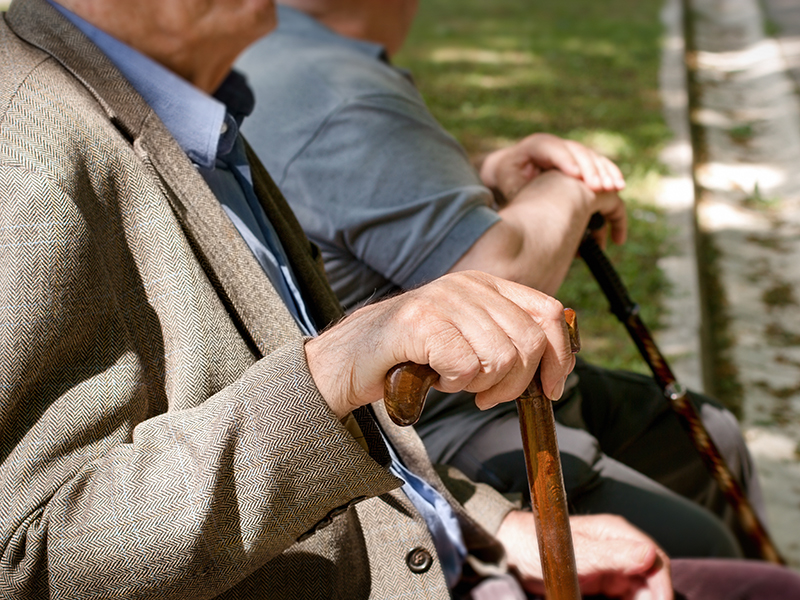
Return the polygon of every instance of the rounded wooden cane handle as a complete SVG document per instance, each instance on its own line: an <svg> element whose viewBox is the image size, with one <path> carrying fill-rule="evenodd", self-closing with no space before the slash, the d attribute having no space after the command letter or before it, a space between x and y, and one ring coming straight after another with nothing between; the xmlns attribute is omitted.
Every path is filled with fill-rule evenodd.
<svg viewBox="0 0 800 600"><path fill-rule="evenodd" d="M430 388L438 378L438 374L430 366L409 362L405 362L395 366L387 373L384 384L384 402L388 413L393 422L401 426L413 425L418 421L424 407L425 398ZM576 315L573 309L568 308L564 311L572 352L577 353L580 348L580 340L576 322Z"/></svg>
<svg viewBox="0 0 800 600"><path fill-rule="evenodd" d="M438 378L438 374L429 366L410 362L406 362L394 366L387 374L384 383L384 403L387 411L393 422L400 426L410 426L417 422L423 410L426 395L431 386Z"/></svg>

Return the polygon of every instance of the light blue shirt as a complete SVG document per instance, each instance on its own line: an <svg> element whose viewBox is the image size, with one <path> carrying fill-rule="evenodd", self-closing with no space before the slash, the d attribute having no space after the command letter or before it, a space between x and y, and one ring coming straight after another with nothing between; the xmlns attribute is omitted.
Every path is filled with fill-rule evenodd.
<svg viewBox="0 0 800 600"><path fill-rule="evenodd" d="M210 96L156 62L102 31L56 3L50 2L101 49L145 100L163 122L204 178L292 314L304 335L316 335L317 329L309 315L281 243L253 191L252 181L241 138L238 133L240 122L253 108L252 93L241 76L233 72L219 90L233 106L229 107L221 100Z"/></svg>
<svg viewBox="0 0 800 600"><path fill-rule="evenodd" d="M50 2L103 51L156 113L198 169L289 308L301 329L308 335L315 335L317 330L309 316L282 246L255 195L242 139L238 132L242 119L253 110L252 93L241 76L232 71L213 98L154 61L95 27L56 3ZM401 488L424 518L433 538L448 585L453 588L460 578L466 549L459 524L448 502L432 487L405 467L387 441L392 460L390 471L406 482Z"/></svg>

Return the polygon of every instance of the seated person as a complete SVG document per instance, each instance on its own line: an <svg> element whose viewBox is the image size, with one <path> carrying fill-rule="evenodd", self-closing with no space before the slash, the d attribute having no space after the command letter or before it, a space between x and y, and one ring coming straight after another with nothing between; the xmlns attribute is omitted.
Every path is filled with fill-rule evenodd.
<svg viewBox="0 0 800 600"><path fill-rule="evenodd" d="M238 126L252 103L252 92L230 69L237 54L276 24L272 1L145 0L128 4L112 0L15 0L0 21L0 238L0 448L0 596L5 600L136 598L271 600L304 598L383 599L395 594L444 600L479 578L515 569L529 590L539 589L532 519L487 486L471 483L453 469L438 476L413 429L400 429L388 421L380 399L385 371L398 361L413 360L437 369L442 389L474 388L483 407L522 392L538 364L545 389L556 394L573 365L559 303L543 294L482 273L457 274L345 318L311 246L260 162L249 156ZM604 592L603 573L664 598L670 593L669 561L651 540L619 519L589 517L573 521L585 592ZM720 570L712 566L690 579L710 582ZM420 316L432 327L410 332L409 319ZM453 344L438 344L429 331L448 332ZM463 308L475 309L464 323Z"/></svg>
<svg viewBox="0 0 800 600"><path fill-rule="evenodd" d="M615 242L625 240L625 209L617 193L625 184L614 164L577 143L538 133L485 159L479 178L460 145L433 119L407 73L392 66L388 58L401 47L414 17L415 0L283 0L276 32L255 43L238 62L259 99L243 130L285 194L307 235L320 246L332 286L348 310L457 270L480 269L555 294L567 271L592 213L605 215ZM731 509L652 378L599 368L580 361L557 410L559 444L570 503L575 513L619 513L654 537L672 556L726 556L755 555L742 534L736 540L720 518L739 534ZM417 428L433 460L455 465L473 479L489 483L502 492L528 492L519 429L513 403L480 412L468 394L446 395L433 391ZM734 416L708 397L692 394L705 424L763 520L765 513L755 469ZM500 189L508 204L496 209L490 188Z"/></svg>
<svg viewBox="0 0 800 600"><path fill-rule="evenodd" d="M439 600L488 598L502 581L538 594L543 589L531 514L518 510L488 486L472 483L454 469L434 470L415 432L388 422L380 397L385 370L401 360L429 363L441 376L437 385L446 390L473 389L481 407L515 397L539 365L545 390L556 397L572 365L559 303L534 290L478 272L450 275L405 295L366 308L344 319L311 247L272 181L237 132L252 95L230 69L240 50L275 25L271 1L142 0L132 4L109 0L14 0L0 25L0 211L2 215L0 301L0 515L0 596L8 600L63 598L270 600L317 598L361 600L416 596ZM685 598L692 600L764 600L800 596L800 579L793 572L754 561L670 560L650 539L618 517L603 515L571 518L582 592L616 597ZM439 345L429 331L448 331L455 344Z"/></svg>

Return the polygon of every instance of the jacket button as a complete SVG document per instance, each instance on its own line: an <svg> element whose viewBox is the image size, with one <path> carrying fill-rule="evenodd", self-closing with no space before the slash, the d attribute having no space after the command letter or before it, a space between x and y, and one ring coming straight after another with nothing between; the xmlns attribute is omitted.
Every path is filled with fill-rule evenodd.
<svg viewBox="0 0 800 600"><path fill-rule="evenodd" d="M418 547L411 550L406 557L406 562L410 570L414 573L424 573L429 570L433 563L432 555L425 549L421 547Z"/></svg>

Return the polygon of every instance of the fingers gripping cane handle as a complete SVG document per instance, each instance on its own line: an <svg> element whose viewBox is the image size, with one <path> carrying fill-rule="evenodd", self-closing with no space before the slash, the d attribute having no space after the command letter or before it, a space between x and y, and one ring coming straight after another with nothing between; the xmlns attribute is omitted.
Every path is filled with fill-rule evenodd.
<svg viewBox="0 0 800 600"><path fill-rule="evenodd" d="M580 593L565 492L556 437L552 403L543 392L538 368L533 379L526 390L517 401L524 452L544 578L545 595L548 600L579 600ZM392 368L385 378L384 401L388 413L395 423L402 426L414 424L420 416L428 390L439 376L431 367L414 363L403 363ZM579 351L580 343L574 310L564 309L573 353Z"/></svg>

